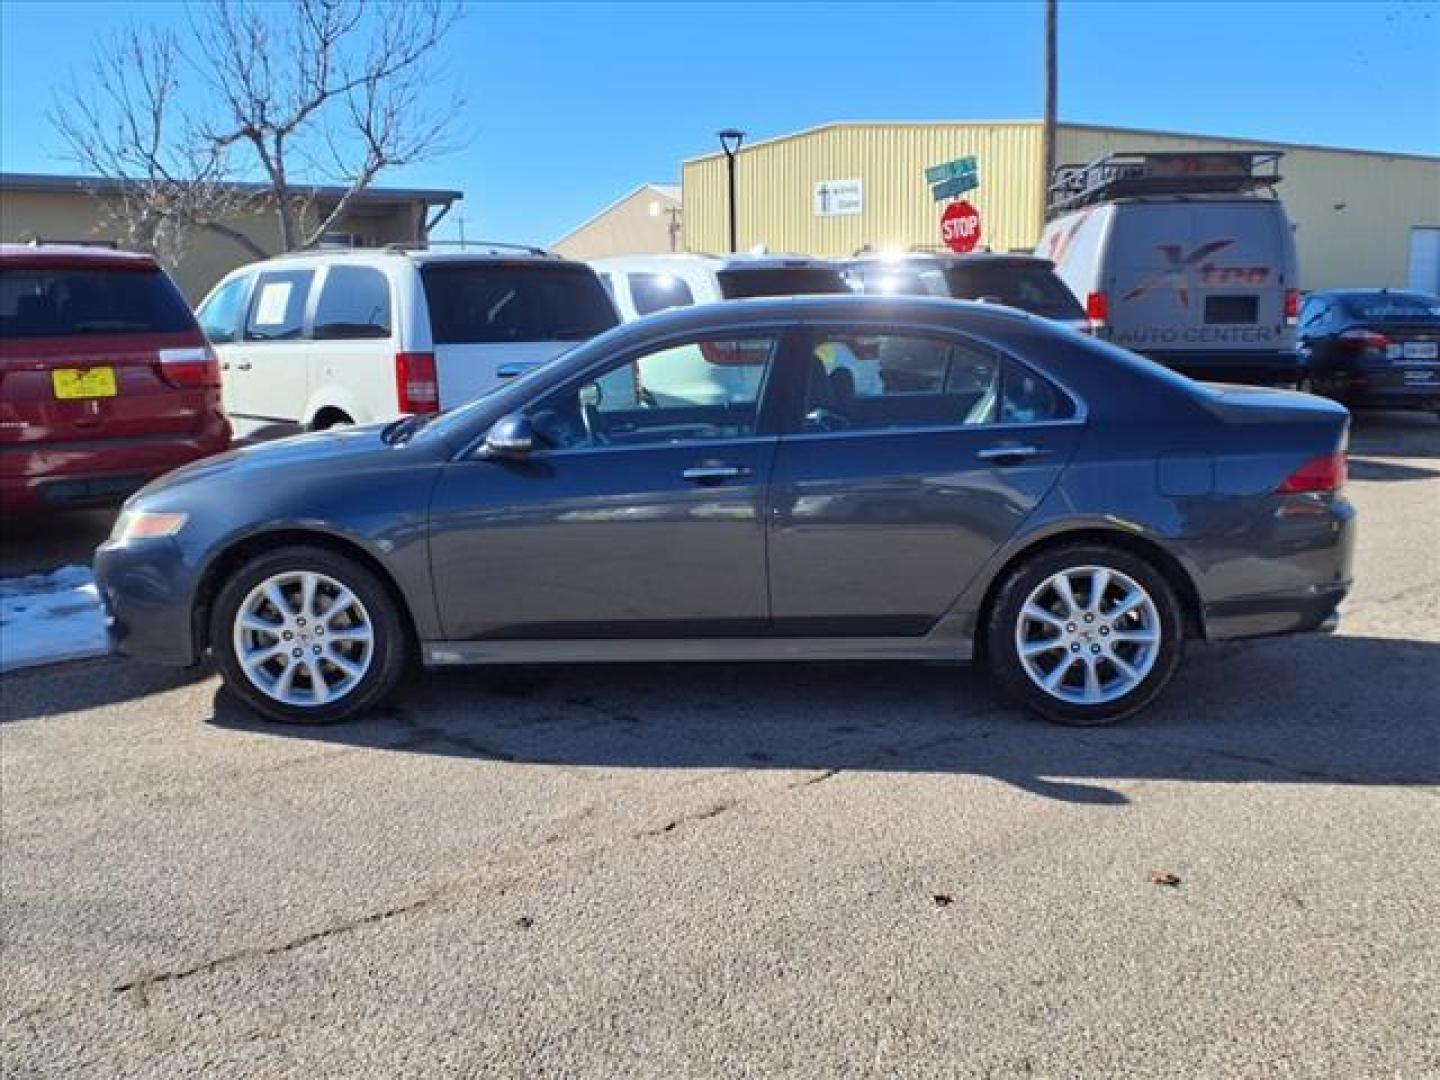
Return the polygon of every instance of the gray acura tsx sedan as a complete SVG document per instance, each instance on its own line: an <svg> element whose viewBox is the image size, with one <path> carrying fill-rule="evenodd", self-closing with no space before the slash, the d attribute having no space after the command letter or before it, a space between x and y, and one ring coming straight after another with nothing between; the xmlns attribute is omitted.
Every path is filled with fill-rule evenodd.
<svg viewBox="0 0 1440 1080"><path fill-rule="evenodd" d="M172 473L132 496L95 563L117 648L138 658L188 666L211 654L231 692L276 721L331 722L362 712L393 692L412 658L429 665L700 660L983 660L1011 695L1048 718L1081 725L1114 721L1151 702L1176 671L1186 639L1221 640L1328 628L1350 583L1355 513L1343 497L1348 415L1339 405L1299 393L1197 384L1134 355L1014 310L940 299L831 296L747 301L670 311L608 332L449 413L300 437L225 454Z"/></svg>

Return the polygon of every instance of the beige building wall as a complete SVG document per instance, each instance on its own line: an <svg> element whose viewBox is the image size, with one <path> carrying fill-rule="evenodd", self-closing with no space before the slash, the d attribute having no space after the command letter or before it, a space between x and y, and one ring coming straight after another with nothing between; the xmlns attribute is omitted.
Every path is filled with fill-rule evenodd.
<svg viewBox="0 0 1440 1080"><path fill-rule="evenodd" d="M963 124L891 123L832 125L742 148L736 162L739 250L763 244L771 251L847 257L866 245L875 248L941 244L939 221L942 205L934 202L924 176L924 168L973 154L979 159L981 187L966 195L981 213L983 242L1000 251L1032 245L1041 228L1040 183L1041 160L1040 125L1031 121ZM682 177L689 249L721 253L728 247L726 161L720 154L684 162ZM815 188L818 183L859 179L863 185L863 213L854 215L822 217L815 214Z"/></svg>
<svg viewBox="0 0 1440 1080"><path fill-rule="evenodd" d="M1033 248L1042 227L1042 148L1039 122L895 123L834 124L742 148L737 161L738 245L742 250L763 242L770 250L830 256L848 255L863 247L939 246L940 205L934 202L924 178L924 168L973 153L979 160L980 188L966 196L982 214L983 243L996 251ZM1279 192L1294 223L1304 288L1406 284L1411 228L1440 226L1440 159L1069 124L1061 124L1057 149L1059 162L1087 162L1119 150L1284 149ZM727 247L725 158L718 153L684 163L682 177L689 249L719 252ZM817 181L862 180L865 210L857 216L818 217L812 205Z"/></svg>
<svg viewBox="0 0 1440 1080"><path fill-rule="evenodd" d="M568 258L585 260L615 255L666 253L685 250L682 219L680 215L681 202L674 187L645 184L608 207L551 245L552 250Z"/></svg>
<svg viewBox="0 0 1440 1080"><path fill-rule="evenodd" d="M107 218L101 201L82 192L41 192L0 188L0 242L25 242L37 237L51 241L118 241L120 233L104 224ZM188 301L198 303L216 281L235 268L254 261L255 256L235 241L210 231L196 230L177 266L167 268ZM360 208L340 229L360 235L369 246L402 241L415 237L417 205L384 205ZM281 250L278 222L272 213L248 213L227 223L266 251L274 253Z"/></svg>

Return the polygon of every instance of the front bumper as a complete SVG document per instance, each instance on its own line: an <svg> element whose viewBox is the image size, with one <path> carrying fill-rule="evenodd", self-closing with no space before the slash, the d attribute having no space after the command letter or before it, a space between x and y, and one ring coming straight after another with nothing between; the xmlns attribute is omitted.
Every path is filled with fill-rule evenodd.
<svg viewBox="0 0 1440 1080"><path fill-rule="evenodd" d="M122 544L106 543L96 550L94 567L97 590L108 617L108 632L112 650L143 661L176 666L190 666L198 662L192 616L198 579L173 539L151 539Z"/></svg>

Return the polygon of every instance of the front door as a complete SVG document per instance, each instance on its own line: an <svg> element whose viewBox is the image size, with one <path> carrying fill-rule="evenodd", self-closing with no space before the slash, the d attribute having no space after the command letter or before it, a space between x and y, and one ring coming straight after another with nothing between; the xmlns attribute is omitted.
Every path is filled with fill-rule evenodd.
<svg viewBox="0 0 1440 1080"><path fill-rule="evenodd" d="M436 596L445 633L449 640L548 638L703 637L762 633L768 626L764 516L767 486L777 444L764 402L779 345L778 334L749 332L719 340L688 340L600 365L526 408L544 445L520 462L466 458L446 467L431 504L431 554Z"/></svg>
<svg viewBox="0 0 1440 1080"><path fill-rule="evenodd" d="M818 329L802 348L810 351L802 430L782 437L771 482L770 572L774 631L785 635L922 635L936 623L991 555L1013 534L1053 485L1076 446L1081 429L1068 396L1024 366L968 339L905 332Z"/></svg>

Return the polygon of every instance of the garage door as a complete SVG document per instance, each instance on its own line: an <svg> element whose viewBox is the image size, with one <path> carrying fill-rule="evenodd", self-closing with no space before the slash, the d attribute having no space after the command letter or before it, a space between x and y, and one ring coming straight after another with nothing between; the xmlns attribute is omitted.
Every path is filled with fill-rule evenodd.
<svg viewBox="0 0 1440 1080"><path fill-rule="evenodd" d="M1440 295L1440 228L1427 228L1417 227L1411 229L1408 288L1434 294Z"/></svg>

